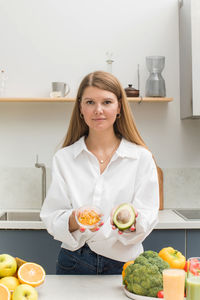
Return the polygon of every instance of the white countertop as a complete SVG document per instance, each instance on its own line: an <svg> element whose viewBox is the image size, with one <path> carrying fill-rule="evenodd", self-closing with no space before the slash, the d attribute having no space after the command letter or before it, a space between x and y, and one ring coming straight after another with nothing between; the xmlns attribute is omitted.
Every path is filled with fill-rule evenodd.
<svg viewBox="0 0 200 300"><path fill-rule="evenodd" d="M200 220L196 221L186 220L181 217L171 209L165 209L160 211L159 212L159 221L155 228L156 229L200 229Z"/></svg>
<svg viewBox="0 0 200 300"><path fill-rule="evenodd" d="M166 209L159 211L159 221L155 228L156 229L200 229L200 220L198 221L187 221L175 213L173 210L169 209ZM0 229L37 229L35 230L45 229L43 222L39 221L1 221L0 219ZM0 214L1 216L1 212L0 210Z"/></svg>
<svg viewBox="0 0 200 300"><path fill-rule="evenodd" d="M63 299L78 300L116 300L141 299L145 299L148 297L137 296L137 298L130 293L131 297L130 298L125 294L123 285L122 284L122 275L59 275L46 275L45 282L40 286L36 288L38 295L38 300L53 300L57 299L59 300ZM154 299L153 297L149 299Z"/></svg>
<svg viewBox="0 0 200 300"><path fill-rule="evenodd" d="M69 299L72 300L103 300L107 299L112 300L124 300L128 299L123 290L122 281L122 275L59 275L47 275L44 282L41 286L36 288L38 292L38 299L41 300Z"/></svg>

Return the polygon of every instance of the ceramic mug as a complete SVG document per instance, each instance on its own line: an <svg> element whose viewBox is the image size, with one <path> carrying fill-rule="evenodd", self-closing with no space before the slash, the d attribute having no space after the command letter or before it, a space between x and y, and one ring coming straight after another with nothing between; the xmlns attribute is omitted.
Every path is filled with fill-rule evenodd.
<svg viewBox="0 0 200 300"><path fill-rule="evenodd" d="M70 91L69 85L64 82L52 82L52 91L51 95L54 95L56 97L66 97Z"/></svg>

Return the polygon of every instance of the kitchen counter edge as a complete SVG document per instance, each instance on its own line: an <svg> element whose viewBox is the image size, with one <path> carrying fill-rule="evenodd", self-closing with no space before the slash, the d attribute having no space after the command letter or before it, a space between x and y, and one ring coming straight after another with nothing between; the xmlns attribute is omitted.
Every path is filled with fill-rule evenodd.
<svg viewBox="0 0 200 300"><path fill-rule="evenodd" d="M155 229L200 229L200 220L196 221L187 221L183 219L183 218L179 216L171 209L166 209L159 211L159 219ZM28 229L39 230L46 229L44 223L41 221L0 221L0 229Z"/></svg>

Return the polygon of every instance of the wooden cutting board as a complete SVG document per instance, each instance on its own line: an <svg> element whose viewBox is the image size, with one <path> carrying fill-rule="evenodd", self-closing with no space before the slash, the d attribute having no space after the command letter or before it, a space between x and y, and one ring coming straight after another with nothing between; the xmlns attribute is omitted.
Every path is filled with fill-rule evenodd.
<svg viewBox="0 0 200 300"><path fill-rule="evenodd" d="M162 210L163 210L164 206L163 186L163 173L162 169L157 166L158 175L159 183L159 194L160 204L159 209Z"/></svg>

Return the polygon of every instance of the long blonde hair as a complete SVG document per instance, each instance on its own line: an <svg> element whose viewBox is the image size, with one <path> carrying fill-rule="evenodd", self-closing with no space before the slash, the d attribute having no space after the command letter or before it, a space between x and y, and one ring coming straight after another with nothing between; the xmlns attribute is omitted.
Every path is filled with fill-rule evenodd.
<svg viewBox="0 0 200 300"><path fill-rule="evenodd" d="M120 118L116 118L114 125L114 130L116 135L123 137L129 141L143 146L147 148L136 127L131 110L128 103L125 92L118 79L110 73L102 71L96 71L85 76L80 85L78 90L76 99L68 129L67 134L62 147L68 146L76 142L80 137L88 135L89 129L83 118L81 118L80 107L80 101L81 103L83 93L86 87L92 86L100 89L109 91L116 95L117 99L121 103Z"/></svg>

